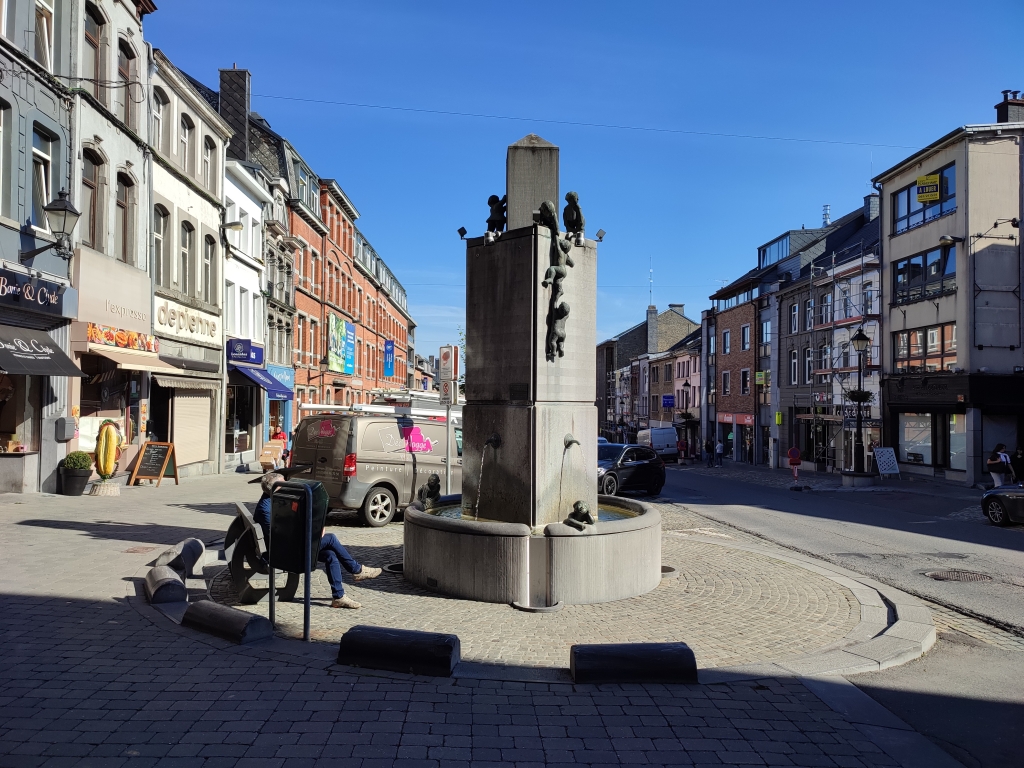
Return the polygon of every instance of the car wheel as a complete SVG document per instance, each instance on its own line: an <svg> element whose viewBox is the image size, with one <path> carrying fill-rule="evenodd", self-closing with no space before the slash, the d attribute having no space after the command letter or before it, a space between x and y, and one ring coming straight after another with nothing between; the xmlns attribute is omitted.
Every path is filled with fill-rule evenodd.
<svg viewBox="0 0 1024 768"><path fill-rule="evenodd" d="M388 524L394 517L396 510L396 502L393 494L387 488L380 486L375 486L367 495L363 503L362 512L363 521L370 527L382 527Z"/></svg>
<svg viewBox="0 0 1024 768"><path fill-rule="evenodd" d="M1002 502L994 498L988 500L985 504L985 513L992 524L1000 527L1008 525L1009 518Z"/></svg>
<svg viewBox="0 0 1024 768"><path fill-rule="evenodd" d="M601 488L603 494L611 496L615 495L618 489L617 478L613 475L606 475L602 481Z"/></svg>
<svg viewBox="0 0 1024 768"><path fill-rule="evenodd" d="M656 496L660 494L664 485L657 485L652 488L648 489L649 495Z"/></svg>

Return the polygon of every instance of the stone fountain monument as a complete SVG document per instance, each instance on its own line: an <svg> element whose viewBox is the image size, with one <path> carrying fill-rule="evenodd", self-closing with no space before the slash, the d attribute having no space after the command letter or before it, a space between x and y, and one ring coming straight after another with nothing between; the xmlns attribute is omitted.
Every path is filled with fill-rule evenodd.
<svg viewBox="0 0 1024 768"><path fill-rule="evenodd" d="M466 240L466 403L463 410L463 494L427 509L415 504L406 511L404 574L413 583L458 597L514 604L536 610L563 604L602 602L642 594L660 583L660 515L648 506L624 498L597 498L596 326L597 243L584 237L584 219L576 192L568 192L563 216L566 232L560 231L555 204L559 199L559 148L532 134L507 148L506 197L491 196L487 234Z"/></svg>

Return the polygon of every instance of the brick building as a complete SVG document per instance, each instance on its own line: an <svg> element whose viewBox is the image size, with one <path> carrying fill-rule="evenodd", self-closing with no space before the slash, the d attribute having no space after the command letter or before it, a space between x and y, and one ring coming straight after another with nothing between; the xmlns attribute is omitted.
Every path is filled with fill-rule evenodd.
<svg viewBox="0 0 1024 768"><path fill-rule="evenodd" d="M724 443L725 455L741 461L751 461L755 434L755 380L757 362L754 337L757 317L757 304L754 287L747 275L711 296L715 304L711 329L714 340L711 354L714 362L708 365L708 375L714 377L715 391L715 417L711 437Z"/></svg>

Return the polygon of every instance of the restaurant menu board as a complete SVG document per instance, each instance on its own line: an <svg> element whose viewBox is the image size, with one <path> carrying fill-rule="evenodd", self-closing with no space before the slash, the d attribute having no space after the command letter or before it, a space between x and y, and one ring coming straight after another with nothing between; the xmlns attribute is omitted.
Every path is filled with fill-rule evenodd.
<svg viewBox="0 0 1024 768"><path fill-rule="evenodd" d="M174 444L170 442L146 442L143 446L128 484L130 486L134 485L137 479L156 479L158 487L164 477L174 478L175 484L179 483L174 451Z"/></svg>

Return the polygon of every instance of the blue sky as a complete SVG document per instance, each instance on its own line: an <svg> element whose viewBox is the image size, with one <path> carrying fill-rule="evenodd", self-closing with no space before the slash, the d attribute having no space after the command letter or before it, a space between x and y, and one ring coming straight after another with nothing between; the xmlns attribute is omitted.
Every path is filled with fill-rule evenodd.
<svg viewBox="0 0 1024 768"><path fill-rule="evenodd" d="M819 225L824 203L836 217L861 205L870 177L961 124L992 121L1002 88L1024 89L1023 50L1011 40L1024 21L1024 2L874 1L851 3L793 2L595 2L514 3L308 0L164 0L146 22L145 37L188 73L216 88L219 69L237 64L253 71L253 106L326 177L337 178L362 214L357 224L408 290L420 355L457 340L456 327L464 318L464 249L455 230L483 233L489 194L504 192L505 147L530 131L561 146L561 191L578 190L590 235L601 227L609 233L599 250L598 341L642 320L648 301L648 268L654 266L654 304L685 303L687 314L697 320L711 292L756 264L756 248L786 229ZM408 109L509 116L516 120L432 114ZM384 109L290 100L282 97L403 108ZM605 124L630 128L601 128L567 123Z"/></svg>

